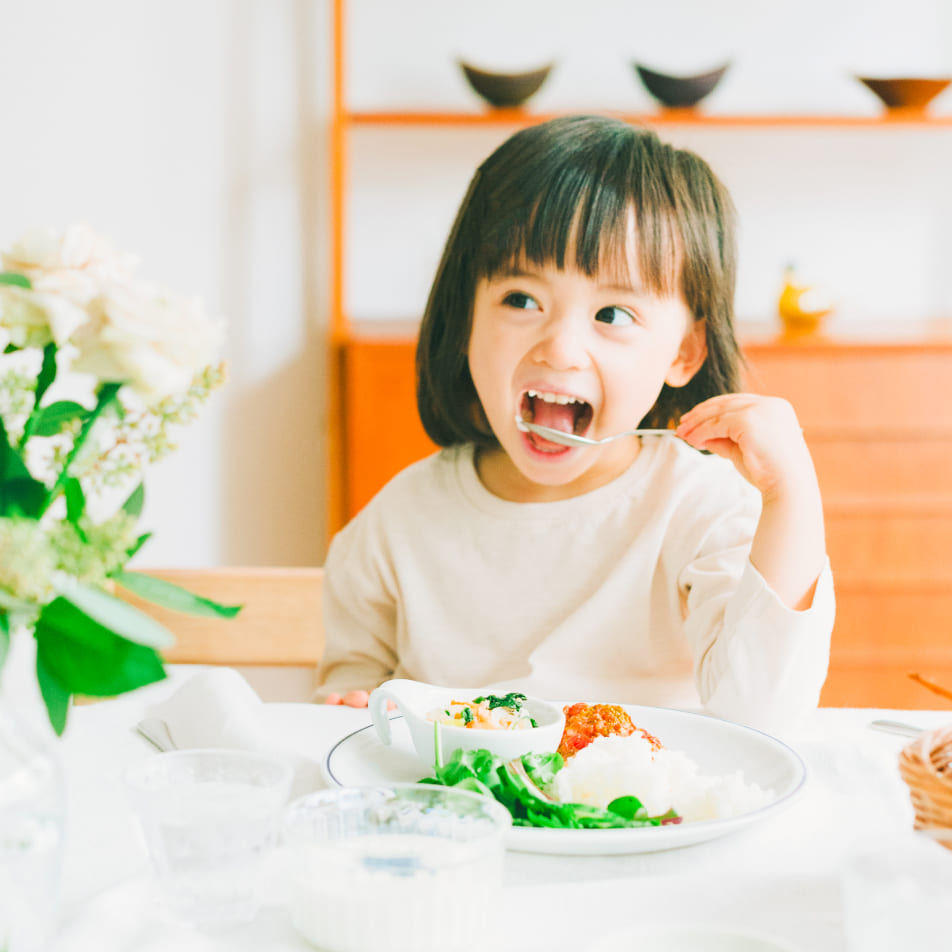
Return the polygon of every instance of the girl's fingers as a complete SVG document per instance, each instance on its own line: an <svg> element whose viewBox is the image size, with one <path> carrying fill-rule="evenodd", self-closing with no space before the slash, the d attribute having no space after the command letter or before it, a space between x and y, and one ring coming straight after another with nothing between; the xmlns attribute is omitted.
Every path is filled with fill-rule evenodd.
<svg viewBox="0 0 952 952"><path fill-rule="evenodd" d="M757 406L757 396L745 394L727 394L709 399L697 405L683 415L680 420L677 429L678 434L691 431L703 423L715 421L727 413L745 411Z"/></svg>
<svg viewBox="0 0 952 952"><path fill-rule="evenodd" d="M342 705L357 708L365 708L368 706L369 698L368 692L363 690L353 690L346 693L343 697L338 693L333 693L327 696L324 703L331 705ZM396 705L393 701L387 700L387 710L391 711L396 709Z"/></svg>

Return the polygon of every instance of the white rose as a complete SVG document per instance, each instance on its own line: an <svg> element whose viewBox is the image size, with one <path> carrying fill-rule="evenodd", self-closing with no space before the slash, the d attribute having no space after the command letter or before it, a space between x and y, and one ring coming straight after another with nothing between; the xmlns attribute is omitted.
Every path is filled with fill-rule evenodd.
<svg viewBox="0 0 952 952"><path fill-rule="evenodd" d="M45 273L75 272L70 278L60 275L61 284L69 280L75 281L78 287L87 287L84 277L92 280L93 284L108 280L126 280L133 272L138 261L135 257L118 251L83 225L73 225L62 231L50 228L28 232L2 254L3 269L25 274L35 283Z"/></svg>
<svg viewBox="0 0 952 952"><path fill-rule="evenodd" d="M197 302L187 301L141 286L115 284L88 304L89 319L72 338L79 352L71 364L75 371L91 374L101 380L126 383L150 403L165 396L186 391L196 373L215 360L223 339L223 326L209 320Z"/></svg>
<svg viewBox="0 0 952 952"><path fill-rule="evenodd" d="M72 225L61 232L51 228L28 232L2 254L4 271L14 271L27 277L36 292L63 298L83 307L97 295L105 282L129 281L136 264L136 258L118 251L83 225ZM47 302L46 308L55 307L53 303ZM60 343L58 335L53 333L54 340Z"/></svg>
<svg viewBox="0 0 952 952"><path fill-rule="evenodd" d="M4 349L9 343L22 348L31 347L42 348L52 340L59 346L63 345L77 328L87 320L86 311L71 299L52 293L40 292L12 285L0 285L0 334Z"/></svg>

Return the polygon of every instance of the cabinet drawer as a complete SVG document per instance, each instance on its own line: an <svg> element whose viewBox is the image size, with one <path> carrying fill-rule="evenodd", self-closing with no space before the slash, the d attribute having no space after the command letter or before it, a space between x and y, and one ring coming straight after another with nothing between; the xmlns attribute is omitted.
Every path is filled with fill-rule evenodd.
<svg viewBox="0 0 952 952"><path fill-rule="evenodd" d="M890 664L838 662L833 661L828 678L821 694L821 705L836 707L948 710L952 722L952 704L908 678L907 671L916 669L907 665L894 666ZM942 686L952 685L952 662L942 665L937 664L919 673Z"/></svg>
<svg viewBox="0 0 952 952"><path fill-rule="evenodd" d="M837 610L833 641L833 653L838 660L860 663L887 662L894 664L952 664L952 592L944 588L923 586L852 587L844 583L836 589Z"/></svg>
<svg viewBox="0 0 952 952"><path fill-rule="evenodd" d="M807 437L825 503L841 499L864 498L879 500L925 498L944 498L952 502L952 440L914 439L891 439L887 440L815 438L807 431Z"/></svg>
<svg viewBox="0 0 952 952"><path fill-rule="evenodd" d="M952 583L952 515L948 511L931 513L925 509L907 514L894 511L877 512L859 509L855 513L827 508L826 516L827 547L835 579L849 586L907 584L939 585Z"/></svg>
<svg viewBox="0 0 952 952"><path fill-rule="evenodd" d="M747 385L755 391L784 397L794 404L804 430L836 431L846 427L873 434L890 434L911 427L930 433L937 429L952 430L952 401L948 400L949 384L952 379L952 351L944 350L933 352L923 349L894 350L889 348L845 349L809 349L798 355L795 346L787 349L755 349L748 351L749 363Z"/></svg>

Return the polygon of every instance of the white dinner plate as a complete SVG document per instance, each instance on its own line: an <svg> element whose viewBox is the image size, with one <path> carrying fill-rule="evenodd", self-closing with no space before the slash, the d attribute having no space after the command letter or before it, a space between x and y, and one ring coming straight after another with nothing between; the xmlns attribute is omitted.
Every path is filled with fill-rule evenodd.
<svg viewBox="0 0 952 952"><path fill-rule="evenodd" d="M806 765L795 751L777 739L763 732L710 716L663 708L623 705L636 725L659 738L666 748L683 752L697 763L701 775L726 775L741 770L746 783L755 783L773 794L767 805L732 818L641 828L578 830L513 827L507 845L514 850L533 853L590 855L652 852L704 842L741 829L786 807L802 788L806 778ZM432 773L423 767L414 750L403 716L392 717L392 746L383 745L370 725L340 739L326 755L323 766L326 781L335 786L361 786L415 782Z"/></svg>

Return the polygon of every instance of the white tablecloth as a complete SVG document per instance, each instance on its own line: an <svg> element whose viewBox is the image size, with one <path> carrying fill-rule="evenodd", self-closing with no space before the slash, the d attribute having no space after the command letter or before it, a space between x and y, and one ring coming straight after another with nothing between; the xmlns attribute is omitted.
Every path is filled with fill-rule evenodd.
<svg viewBox="0 0 952 952"><path fill-rule="evenodd" d="M952 721L950 713L822 709L797 734L784 738L806 761L809 773L805 790L788 809L732 835L703 844L653 854L569 857L507 853L506 938L499 951L580 952L596 937L636 923L670 921L727 926L768 934L806 952L841 952L845 947L838 879L844 858L855 845L887 832L911 827L912 813L907 790L897 771L897 756L905 740L867 728L873 717L890 717L928 727ZM67 783L68 821L60 935L53 952L149 950L301 950L309 948L292 930L278 896L271 896L255 923L237 933L217 938L189 932L169 924L157 913L146 854L120 780L128 766L154 753L132 730L146 707L170 693L176 678L119 699L75 709L61 746ZM370 722L367 712L329 706L321 720L321 745L329 748L336 739Z"/></svg>

